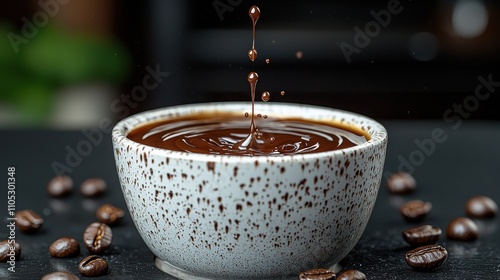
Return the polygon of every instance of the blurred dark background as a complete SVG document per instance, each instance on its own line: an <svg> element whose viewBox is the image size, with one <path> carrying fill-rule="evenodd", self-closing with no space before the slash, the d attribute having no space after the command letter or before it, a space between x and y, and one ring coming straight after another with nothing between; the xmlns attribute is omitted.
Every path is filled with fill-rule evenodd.
<svg viewBox="0 0 500 280"><path fill-rule="evenodd" d="M258 92L270 91L272 102L289 102L313 104L354 111L378 119L443 119L443 115L451 109L456 115L461 108L466 119L500 120L500 100L496 81L500 82L500 3L494 0L384 1L242 1L235 0L187 1L159 1L40 0L4 3L0 15L0 63L0 126L31 126L74 127L91 126L105 116L116 120L143 110L179 104L217 101L250 100L247 76L250 71L259 72ZM257 25L256 45L259 55L255 63L248 60L247 53L251 46L251 21L247 13L251 5L258 5L262 13ZM475 95L476 88L481 85L479 76L494 82L489 94L486 85L480 90L481 98ZM342 49L356 50L347 59ZM29 30L28 21L38 30L35 35ZM150 77L155 70L159 75L154 80ZM360 36L368 40L356 43Z"/></svg>

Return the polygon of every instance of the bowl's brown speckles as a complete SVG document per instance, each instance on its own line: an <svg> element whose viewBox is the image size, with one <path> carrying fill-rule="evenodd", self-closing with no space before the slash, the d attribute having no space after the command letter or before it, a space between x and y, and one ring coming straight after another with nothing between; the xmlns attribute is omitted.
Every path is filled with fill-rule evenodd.
<svg viewBox="0 0 500 280"><path fill-rule="evenodd" d="M207 167L208 171L211 171L215 173L215 162L207 162Z"/></svg>

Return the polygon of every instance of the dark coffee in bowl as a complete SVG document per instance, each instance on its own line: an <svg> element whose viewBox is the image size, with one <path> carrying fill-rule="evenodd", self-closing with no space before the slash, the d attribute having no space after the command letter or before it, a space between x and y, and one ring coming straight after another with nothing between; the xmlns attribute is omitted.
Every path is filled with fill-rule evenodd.
<svg viewBox="0 0 500 280"><path fill-rule="evenodd" d="M249 130L249 118L242 115L237 115L226 112L206 112L179 118L167 119L145 124L132 130L127 137L136 142L151 146L170 150L194 153L236 155L281 155L315 153L347 148L364 143L369 139L369 135L360 128L339 123L307 120L296 118L278 118L271 116L261 115L255 119L255 129Z"/></svg>

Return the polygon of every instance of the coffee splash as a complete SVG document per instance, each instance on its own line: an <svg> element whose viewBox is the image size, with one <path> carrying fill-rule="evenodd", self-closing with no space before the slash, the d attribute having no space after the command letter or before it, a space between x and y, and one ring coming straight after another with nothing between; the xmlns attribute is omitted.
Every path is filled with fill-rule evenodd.
<svg viewBox="0 0 500 280"><path fill-rule="evenodd" d="M256 88L259 78L258 73L251 71L247 78L250 86L251 98L251 115L247 111L244 116L218 112L209 112L176 119L167 119L144 125L131 131L127 137L132 140L149 146L190 153L261 156L274 156L300 154L321 152L347 148L364 143L369 138L364 132L357 129L338 125L334 123L320 122L290 118L272 118L268 119L268 115L255 114L255 106ZM252 6L249 11L249 15L252 21L252 47L248 54L251 61L255 61L257 57L257 52L255 48L255 32L256 24L260 16L260 9L256 6ZM261 94L261 99L265 102L270 101L271 95L267 90ZM266 119L257 126L255 118ZM251 117L249 130L248 123L248 117ZM285 91L279 93L284 96ZM269 58L265 62L269 64Z"/></svg>
<svg viewBox="0 0 500 280"><path fill-rule="evenodd" d="M255 125L255 104L256 86L258 81L259 75L255 72L250 72L248 76L248 81L250 86L251 98L251 114L250 133L241 141L235 143L234 147L242 151L253 151L259 149L258 144L258 138L261 134ZM248 52L248 56L253 63L257 57L257 52L255 48L256 24L260 16L260 9L255 5L249 8L249 15L252 21L252 49Z"/></svg>
<svg viewBox="0 0 500 280"><path fill-rule="evenodd" d="M235 143L234 147L239 150L255 150L259 149L258 144L257 137L259 137L259 131L255 124L255 98L256 86L258 81L259 75L255 72L250 72L248 76L248 81L250 85L251 97L251 114L250 133L241 141Z"/></svg>
<svg viewBox="0 0 500 280"><path fill-rule="evenodd" d="M256 85L258 81L258 74L255 72L250 72L248 76L248 81L250 86L251 96L251 109L252 107L251 116L250 133L245 139L240 142L236 143L235 146L242 150L256 150L260 149L258 143L265 144L257 140L258 137L262 138L263 134L255 125L255 112L254 114L255 101ZM259 7L255 6L250 7L249 12L250 19L252 20L252 47L248 54L249 57L252 62L256 60L257 56L257 52L255 48L256 24L261 14ZM264 91L261 95L261 100L265 102L270 101L271 95L268 91ZM261 114L258 114L257 117L267 119L267 115L262 116ZM267 65L270 63L270 59L268 58L265 60ZM273 137L271 144L276 140ZM281 95L284 95L284 91L281 91ZM249 113L245 113L246 118Z"/></svg>

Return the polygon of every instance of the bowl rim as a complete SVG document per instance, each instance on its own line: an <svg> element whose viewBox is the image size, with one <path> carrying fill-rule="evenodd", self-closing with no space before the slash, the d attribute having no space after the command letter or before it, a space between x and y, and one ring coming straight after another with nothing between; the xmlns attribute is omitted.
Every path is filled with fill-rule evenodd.
<svg viewBox="0 0 500 280"><path fill-rule="evenodd" d="M127 117L116 123L112 130L112 140L114 148L121 145L126 145L132 147L132 150L139 149L143 152L147 152L173 158L192 160L196 161L219 162L266 162L287 161L295 159L305 160L339 156L364 150L375 146L386 145L388 140L388 135L387 131L383 125L371 118L357 113L334 108L306 104L274 102L275 103L255 103L255 110L267 109L271 109L288 113L292 110L300 110L297 112L307 112L311 111L324 113L322 118L314 117L307 114L301 114L307 116L305 117L295 113L290 117L298 117L307 120L324 120L326 116L335 117L337 118L329 119L348 125L352 125L362 129L369 134L370 138L367 142L352 147L335 150L301 154L281 155L261 155L257 156L237 155L206 154L177 151L145 145L134 141L127 138L128 132L140 125L167 117L188 115L197 112L216 111L243 112L251 108L251 102L224 102L194 103L164 107L141 112ZM352 119L366 122L367 128L352 123ZM373 130L372 134L367 130Z"/></svg>

